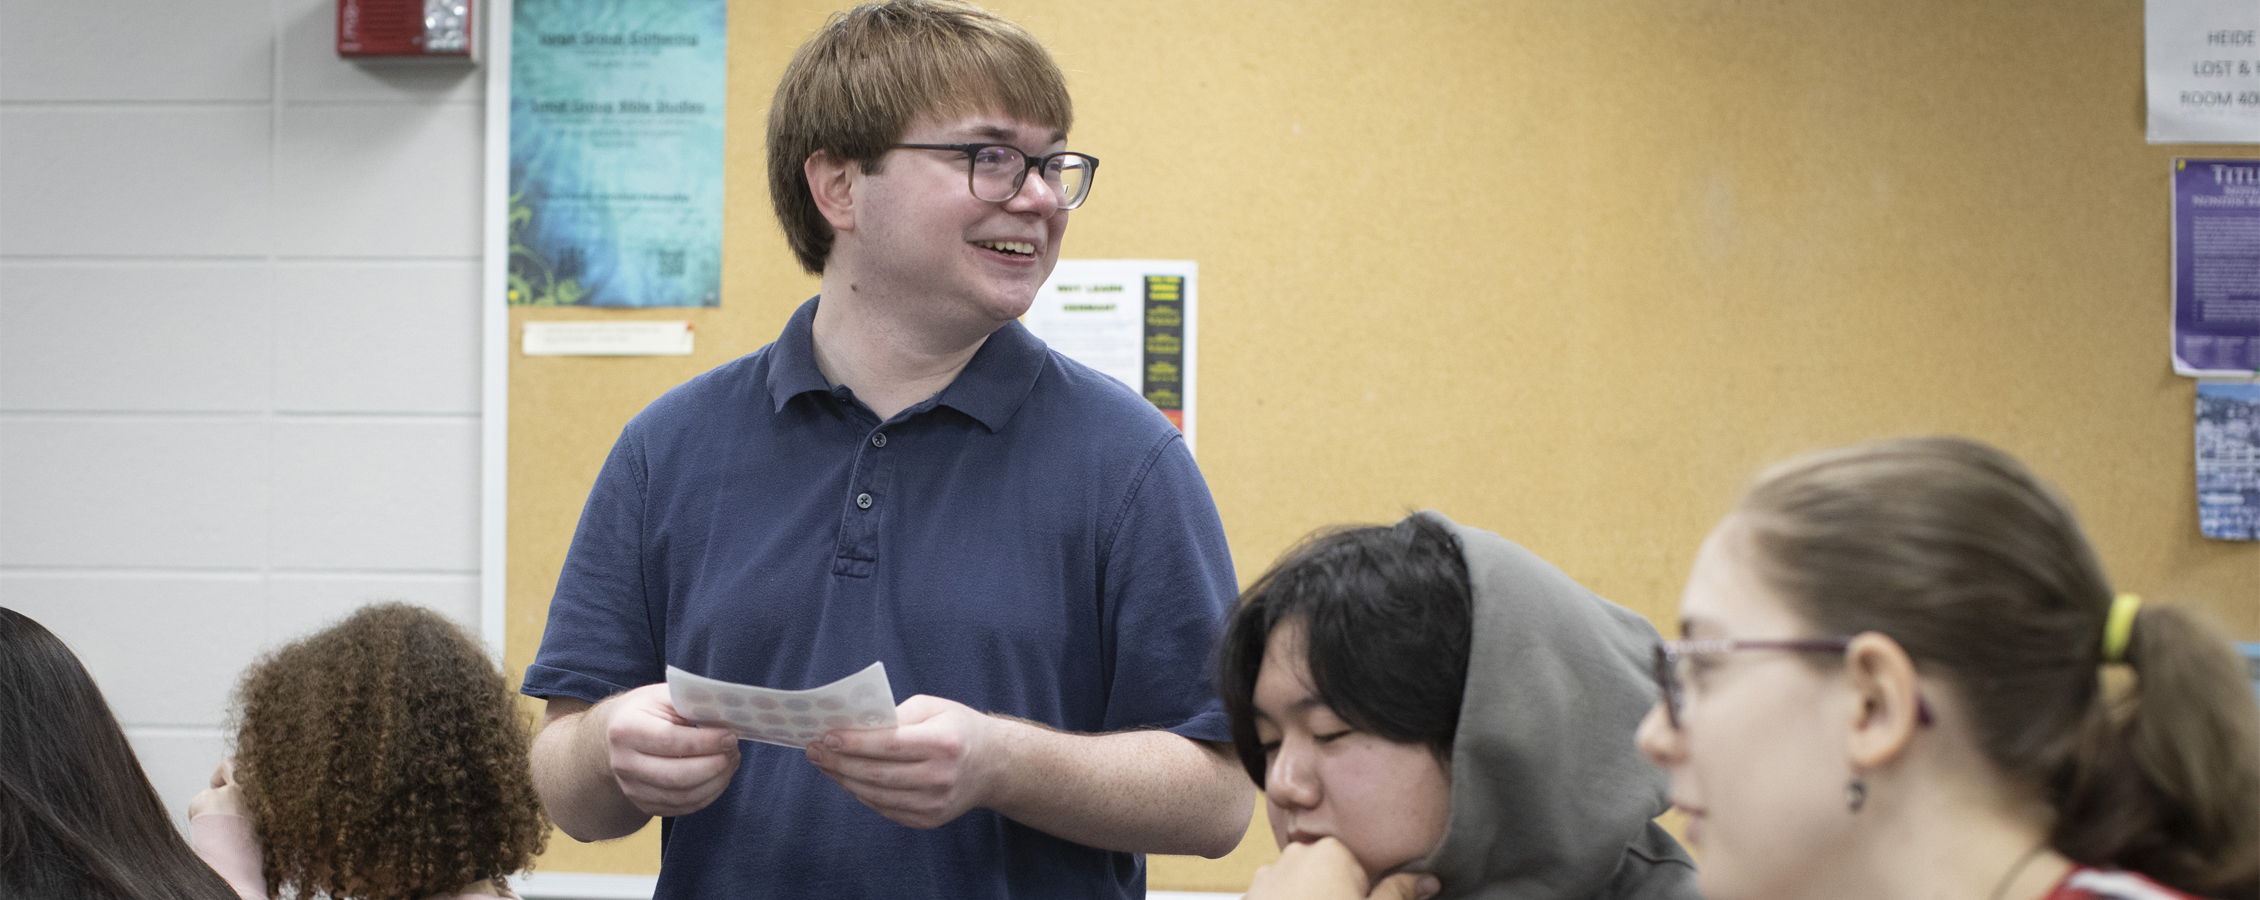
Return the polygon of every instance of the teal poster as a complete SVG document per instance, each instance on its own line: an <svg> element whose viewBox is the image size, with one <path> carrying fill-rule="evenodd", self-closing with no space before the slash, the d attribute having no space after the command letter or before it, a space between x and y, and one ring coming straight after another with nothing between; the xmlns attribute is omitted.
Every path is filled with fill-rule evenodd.
<svg viewBox="0 0 2260 900"><path fill-rule="evenodd" d="M516 0L512 12L508 301L511 305L634 307L718 306L720 287L726 74L726 0Z"/></svg>

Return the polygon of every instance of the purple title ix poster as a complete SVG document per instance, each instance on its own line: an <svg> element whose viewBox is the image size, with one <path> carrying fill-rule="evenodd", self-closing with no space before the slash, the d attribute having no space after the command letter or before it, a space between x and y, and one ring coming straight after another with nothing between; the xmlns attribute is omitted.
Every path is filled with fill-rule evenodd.
<svg viewBox="0 0 2260 900"><path fill-rule="evenodd" d="M2260 376L2260 160L2176 159L2174 165L2174 311L2172 347L2175 371L2181 375Z"/></svg>

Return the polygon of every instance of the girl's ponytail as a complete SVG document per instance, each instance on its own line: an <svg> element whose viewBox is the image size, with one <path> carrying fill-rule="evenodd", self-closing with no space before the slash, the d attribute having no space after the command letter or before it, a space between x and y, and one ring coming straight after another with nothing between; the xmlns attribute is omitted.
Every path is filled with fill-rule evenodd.
<svg viewBox="0 0 2260 900"><path fill-rule="evenodd" d="M2260 898L2260 757L2260 698L2255 698L2243 660L2205 617L2180 607L2142 607L2128 638L2123 665L2105 663L2106 691L2082 726L2080 743L2061 780L2054 844L2062 853L2083 863L2133 869L2175 889L2203 896L2241 900Z"/></svg>

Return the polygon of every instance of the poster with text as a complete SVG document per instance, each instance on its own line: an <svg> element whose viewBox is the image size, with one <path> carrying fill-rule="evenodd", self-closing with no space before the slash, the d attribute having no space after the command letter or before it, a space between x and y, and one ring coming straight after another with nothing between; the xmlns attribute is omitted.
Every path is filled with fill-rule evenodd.
<svg viewBox="0 0 2260 900"><path fill-rule="evenodd" d="M1188 449L1195 445L1197 262L1181 260L1133 260L1061 259L1022 321L1033 333L1062 354L1117 379L1149 400L1184 433Z"/></svg>
<svg viewBox="0 0 2260 900"><path fill-rule="evenodd" d="M2208 538L2244 540L2260 539L2260 384L2249 382L2199 382L2195 418L2196 484L2201 532Z"/></svg>
<svg viewBox="0 0 2260 900"><path fill-rule="evenodd" d="M725 0L518 0L512 6L508 301L511 305L635 307L718 306L720 295L726 72Z"/></svg>
<svg viewBox="0 0 2260 900"><path fill-rule="evenodd" d="M2174 165L2172 356L2175 371L2182 375L2251 377L2260 373L2260 160L2214 159L2176 159Z"/></svg>
<svg viewBox="0 0 2260 900"><path fill-rule="evenodd" d="M2260 143L2260 36L2260 5L2250 0L2145 0L2147 141L2151 143Z"/></svg>

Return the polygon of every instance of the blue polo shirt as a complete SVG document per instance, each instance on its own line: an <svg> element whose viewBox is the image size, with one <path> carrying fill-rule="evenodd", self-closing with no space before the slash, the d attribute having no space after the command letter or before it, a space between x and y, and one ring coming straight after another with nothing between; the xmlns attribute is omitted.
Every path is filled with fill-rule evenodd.
<svg viewBox="0 0 2260 900"><path fill-rule="evenodd" d="M885 421L817 370L811 336L816 298L795 312L777 342L675 387L628 423L592 489L559 579L542 645L523 682L526 695L594 700L663 679L666 664L722 680L789 689L816 687L883 660L898 701L922 692L1080 733L1155 728L1210 742L1230 740L1210 679L1214 641L1237 591L1220 521L1181 435L1149 404L1119 382L1052 351L1015 321L994 332L947 389ZM1142 897L1143 857L1066 842L981 808L932 831L895 824L863 806L791 748L744 742L741 766L722 796L705 809L670 821L657 897Z"/></svg>

